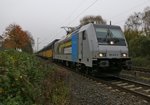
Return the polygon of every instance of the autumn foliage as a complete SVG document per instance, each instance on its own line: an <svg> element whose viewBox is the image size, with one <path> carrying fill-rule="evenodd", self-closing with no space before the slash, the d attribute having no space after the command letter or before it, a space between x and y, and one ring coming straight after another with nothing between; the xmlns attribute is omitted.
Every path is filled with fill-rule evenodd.
<svg viewBox="0 0 150 105"><path fill-rule="evenodd" d="M5 49L6 48L10 48L17 49L22 49L22 50L29 46L30 46L34 44L34 40L33 39L29 33L29 32L22 30L22 28L18 25L14 24L10 24L6 29L6 33L5 31L4 36L5 40L3 45Z"/></svg>

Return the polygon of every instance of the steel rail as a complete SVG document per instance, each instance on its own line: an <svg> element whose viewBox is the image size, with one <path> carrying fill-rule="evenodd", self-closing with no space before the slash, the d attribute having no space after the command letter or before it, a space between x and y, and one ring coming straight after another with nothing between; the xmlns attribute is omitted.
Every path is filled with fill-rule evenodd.
<svg viewBox="0 0 150 105"><path fill-rule="evenodd" d="M116 85L118 84L113 84L113 83L110 79L110 81L100 78L85 74L80 74L82 73L78 72L71 68L64 66L63 65L63 69L64 67L65 69L78 74L83 76L89 79L97 82L98 84L100 82L107 85L112 87L114 89L119 89L120 91L130 93L136 96L138 96L142 98L143 99L148 100L146 101L150 102L150 96L147 95L143 93L136 91L131 90L127 88L120 86ZM147 86L148 89L150 89L150 86L145 84L140 83L133 81L122 78L118 78L117 76L118 80L118 81L122 81L123 80L130 83L132 82L133 83L136 85L140 85L141 87L146 86ZM55 64L60 67L61 67L62 69L62 65L54 63Z"/></svg>
<svg viewBox="0 0 150 105"><path fill-rule="evenodd" d="M137 71L143 72L147 72L150 73L150 68L146 68L142 67L132 66L131 69Z"/></svg>

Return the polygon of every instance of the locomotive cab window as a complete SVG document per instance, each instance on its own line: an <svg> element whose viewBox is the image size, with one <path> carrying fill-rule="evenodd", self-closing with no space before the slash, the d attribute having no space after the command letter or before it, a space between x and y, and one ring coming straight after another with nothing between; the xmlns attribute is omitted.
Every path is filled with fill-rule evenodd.
<svg viewBox="0 0 150 105"><path fill-rule="evenodd" d="M82 39L85 40L86 40L86 34L84 30L82 33Z"/></svg>
<svg viewBox="0 0 150 105"><path fill-rule="evenodd" d="M123 33L120 28L115 28L117 29L113 28L110 27L108 28L95 27L96 34L97 38L99 44L104 45L116 45L125 46L126 44L125 43L125 39ZM111 43L112 41L113 43L114 44Z"/></svg>

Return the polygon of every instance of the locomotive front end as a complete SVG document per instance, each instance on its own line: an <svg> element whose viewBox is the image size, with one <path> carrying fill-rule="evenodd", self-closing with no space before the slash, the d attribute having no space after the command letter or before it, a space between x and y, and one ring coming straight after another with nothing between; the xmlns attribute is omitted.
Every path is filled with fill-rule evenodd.
<svg viewBox="0 0 150 105"><path fill-rule="evenodd" d="M126 69L130 69L131 67L131 63L128 52L128 46L124 35L119 26L111 26L107 25L107 26L94 25L95 32L96 34L97 42L98 48L97 46L97 51L95 52L95 56L97 59L97 61L93 63L98 63L95 65L97 65L102 68L115 68L119 70L123 69L122 68Z"/></svg>

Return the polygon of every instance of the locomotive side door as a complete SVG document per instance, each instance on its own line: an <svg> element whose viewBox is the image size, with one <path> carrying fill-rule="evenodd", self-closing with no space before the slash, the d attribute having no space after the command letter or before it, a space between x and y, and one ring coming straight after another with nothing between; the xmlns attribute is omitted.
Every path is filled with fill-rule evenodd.
<svg viewBox="0 0 150 105"><path fill-rule="evenodd" d="M79 61L82 61L83 57L83 34L86 32L84 31L83 31L79 33L79 48L78 52L79 50L78 54L80 55L78 55L79 59Z"/></svg>
<svg viewBox="0 0 150 105"><path fill-rule="evenodd" d="M81 31L83 32L80 32L79 37L79 61L83 62L84 56L85 51L84 53L85 42L86 36L85 31Z"/></svg>

